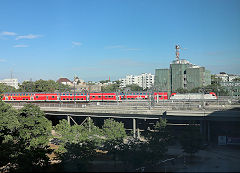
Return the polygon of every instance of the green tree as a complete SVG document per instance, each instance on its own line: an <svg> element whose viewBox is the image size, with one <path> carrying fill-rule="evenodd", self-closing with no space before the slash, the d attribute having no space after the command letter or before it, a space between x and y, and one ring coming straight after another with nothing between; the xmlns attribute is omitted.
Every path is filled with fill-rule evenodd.
<svg viewBox="0 0 240 173"><path fill-rule="evenodd" d="M18 137L17 132L17 131L20 126L20 124L17 117L18 113L17 111L8 104L7 104L0 100L0 152L0 167L4 166L9 163L14 162L15 159L16 161L16 157L17 153L16 154L17 148L16 141ZM15 165L13 164L9 165L11 166Z"/></svg>
<svg viewBox="0 0 240 173"><path fill-rule="evenodd" d="M48 142L51 135L51 122L45 118L43 113L38 107L31 105L25 105L19 112L7 104L0 101L0 123L1 127L0 132L0 142L1 154L0 160L1 166L5 165L6 163L10 163L10 167L14 170L21 171L32 171L36 169L40 170L41 169L49 165L49 159L46 154L50 153L51 151L48 146Z"/></svg>
<svg viewBox="0 0 240 173"><path fill-rule="evenodd" d="M10 92L15 92L16 90L14 87L6 85L7 84L0 83L0 95L1 93Z"/></svg>
<svg viewBox="0 0 240 173"><path fill-rule="evenodd" d="M60 145L58 152L57 150L58 158L60 158L63 162L63 164L70 165L69 167L74 167L76 168L71 170L75 170L86 171L89 165L89 161L94 159L96 155L96 150L97 146L101 145L101 130L97 127L94 124L92 120L90 120L86 121L83 125L76 125L76 124L72 126L66 121L68 120L61 120L58 125L57 124L55 128L56 132L60 135L59 139L63 142Z"/></svg>
<svg viewBox="0 0 240 173"><path fill-rule="evenodd" d="M233 81L235 82L239 82L240 81L240 77L236 77L238 78L234 78Z"/></svg>
<svg viewBox="0 0 240 173"><path fill-rule="evenodd" d="M108 151L108 155L112 155L114 160L115 161L116 161L116 157L118 152L120 148L120 146L123 142L123 140L126 136L125 127L124 129L124 124L120 122L118 122L112 119L106 119L102 128L103 134L105 136L104 149Z"/></svg>
<svg viewBox="0 0 240 173"><path fill-rule="evenodd" d="M180 88L179 88L176 90L176 93L181 93L182 94L190 92L186 89Z"/></svg>
<svg viewBox="0 0 240 173"><path fill-rule="evenodd" d="M67 167L67 171L88 171L90 165L89 162L90 161L94 160L97 154L96 150L96 146L95 142L90 139L88 139L81 142L72 143L70 142L65 143L65 147L66 151L62 153L59 153L59 157L62 161L62 164L64 164L64 167Z"/></svg>
<svg viewBox="0 0 240 173"><path fill-rule="evenodd" d="M46 118L45 119L45 114L42 112L38 106L28 104L19 110L19 114L18 118L20 125L20 126L18 130L19 136L19 144L18 142L19 150L19 154L17 162L20 170L30 170L35 169L33 168L39 169L39 167L45 167L49 165L49 159L47 155L45 154L49 154L51 151L48 146L49 140L52 137L51 134L52 125L50 121Z"/></svg>
<svg viewBox="0 0 240 173"><path fill-rule="evenodd" d="M190 154L192 157L192 155L200 150L202 143L202 139L203 139L201 134L200 131L199 127L197 126L192 122L190 122L190 124L186 126L185 127L183 132L179 139L181 145L184 152Z"/></svg>
<svg viewBox="0 0 240 173"><path fill-rule="evenodd" d="M63 85L65 84L58 83L52 80L43 80L41 79L34 82L30 81L24 81L19 87L18 91L21 92L54 92L61 89L61 93L62 92L70 91L70 87L67 85Z"/></svg>
<svg viewBox="0 0 240 173"><path fill-rule="evenodd" d="M132 85L128 85L125 87L129 87L131 91L143 91L142 87L138 86L140 85L134 84L130 84Z"/></svg>
<svg viewBox="0 0 240 173"><path fill-rule="evenodd" d="M102 128L103 132L103 134L106 138L107 140L114 141L122 141L126 136L125 127L124 129L124 124L120 122L118 122L112 119L106 119L104 122L104 124Z"/></svg>
<svg viewBox="0 0 240 173"><path fill-rule="evenodd" d="M166 127L167 127L167 123L166 119L159 118L161 119L155 124L153 132L148 130L146 135L147 145L146 160L152 161L151 162L152 164L157 162L163 158L165 156L168 149L169 142L171 138L169 132Z"/></svg>
<svg viewBox="0 0 240 173"><path fill-rule="evenodd" d="M24 81L20 86L19 84L19 88L18 91L23 92L35 92L36 91L36 87L34 82L32 81Z"/></svg>
<svg viewBox="0 0 240 173"><path fill-rule="evenodd" d="M109 80L100 80L102 81L98 81L103 84L103 83L107 83L111 81Z"/></svg>
<svg viewBox="0 0 240 173"><path fill-rule="evenodd" d="M101 91L104 92L116 92L117 90L121 90L119 86L121 86L119 84L115 83L114 84L110 84L106 86L102 86Z"/></svg>

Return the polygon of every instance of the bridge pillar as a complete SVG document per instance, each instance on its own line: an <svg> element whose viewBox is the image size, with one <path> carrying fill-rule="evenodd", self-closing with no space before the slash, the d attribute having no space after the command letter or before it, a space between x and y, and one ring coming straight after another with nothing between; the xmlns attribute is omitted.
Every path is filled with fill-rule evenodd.
<svg viewBox="0 0 240 173"><path fill-rule="evenodd" d="M91 117L89 115L88 120L89 132L91 132L91 124L90 123Z"/></svg>
<svg viewBox="0 0 240 173"><path fill-rule="evenodd" d="M71 116L67 115L67 119L69 126L70 124L70 117Z"/></svg>
<svg viewBox="0 0 240 173"><path fill-rule="evenodd" d="M136 120L137 119L133 118L133 137L136 138Z"/></svg>
<svg viewBox="0 0 240 173"><path fill-rule="evenodd" d="M137 138L140 139L140 130L141 129L137 128Z"/></svg>

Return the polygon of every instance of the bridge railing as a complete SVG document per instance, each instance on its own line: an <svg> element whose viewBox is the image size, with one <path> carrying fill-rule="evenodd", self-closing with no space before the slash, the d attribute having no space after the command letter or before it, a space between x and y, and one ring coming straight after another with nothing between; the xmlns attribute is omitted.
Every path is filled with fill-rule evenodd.
<svg viewBox="0 0 240 173"><path fill-rule="evenodd" d="M33 103L31 104L37 105L41 107L49 107L70 108L91 108L106 109L110 108L115 109L155 109L176 110L201 110L204 108L205 110L222 109L228 105L222 102L217 104L213 104L208 102L207 101L203 107L202 102L195 102L181 101L183 102L177 101L164 101L166 102L161 102L155 103L153 106L151 103L147 102L101 102L81 103L75 103L77 104L71 103L44 103L46 102L40 103ZM7 102L15 106L22 106L28 103L24 102Z"/></svg>

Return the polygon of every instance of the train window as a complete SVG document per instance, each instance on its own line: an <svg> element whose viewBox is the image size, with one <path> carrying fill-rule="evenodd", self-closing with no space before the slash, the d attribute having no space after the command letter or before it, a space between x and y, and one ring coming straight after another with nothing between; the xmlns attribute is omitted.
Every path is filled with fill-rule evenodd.
<svg viewBox="0 0 240 173"><path fill-rule="evenodd" d="M38 98L38 96L35 97Z"/></svg>
<svg viewBox="0 0 240 173"><path fill-rule="evenodd" d="M55 98L53 95L52 98Z"/></svg>
<svg viewBox="0 0 240 173"><path fill-rule="evenodd" d="M140 93L141 96L143 93Z"/></svg>
<svg viewBox="0 0 240 173"><path fill-rule="evenodd" d="M69 95L72 96L72 94Z"/></svg>
<svg viewBox="0 0 240 173"><path fill-rule="evenodd" d="M25 99L28 100L28 99L29 98Z"/></svg>
<svg viewBox="0 0 240 173"><path fill-rule="evenodd" d="M79 100L79 98L76 99Z"/></svg>
<svg viewBox="0 0 240 173"><path fill-rule="evenodd" d="M28 94L25 95L28 96Z"/></svg>
<svg viewBox="0 0 240 173"><path fill-rule="evenodd" d="M98 98L101 98L101 96L98 96Z"/></svg>
<svg viewBox="0 0 240 173"><path fill-rule="evenodd" d="M92 98L95 98L95 96L92 96Z"/></svg>
<svg viewBox="0 0 240 173"><path fill-rule="evenodd" d="M62 99L65 100L65 98Z"/></svg>
<svg viewBox="0 0 240 173"><path fill-rule="evenodd" d="M66 99L69 100L69 98Z"/></svg>
<svg viewBox="0 0 240 173"><path fill-rule="evenodd" d="M72 100L72 98L69 99Z"/></svg>
<svg viewBox="0 0 240 173"><path fill-rule="evenodd" d="M83 100L83 98L80 99Z"/></svg>
<svg viewBox="0 0 240 173"><path fill-rule="evenodd" d="M65 93L62 94L65 96Z"/></svg>

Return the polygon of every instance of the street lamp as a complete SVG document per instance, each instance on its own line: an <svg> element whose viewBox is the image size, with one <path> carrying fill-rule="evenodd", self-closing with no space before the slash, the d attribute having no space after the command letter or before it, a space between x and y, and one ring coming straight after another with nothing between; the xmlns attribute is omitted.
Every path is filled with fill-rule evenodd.
<svg viewBox="0 0 240 173"><path fill-rule="evenodd" d="M60 94L59 98L60 102L60 106L61 108L61 103L62 105L61 100L61 83L59 81L59 90Z"/></svg>
<svg viewBox="0 0 240 173"><path fill-rule="evenodd" d="M76 81L72 82L74 83L74 103L76 107L76 105L75 92L75 87Z"/></svg>

